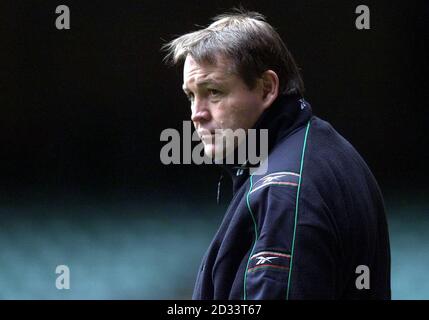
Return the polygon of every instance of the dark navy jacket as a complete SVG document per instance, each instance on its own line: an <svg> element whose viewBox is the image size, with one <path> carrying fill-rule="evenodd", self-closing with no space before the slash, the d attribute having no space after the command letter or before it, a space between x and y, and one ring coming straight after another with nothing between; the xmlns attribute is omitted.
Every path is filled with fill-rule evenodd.
<svg viewBox="0 0 429 320"><path fill-rule="evenodd" d="M355 149L328 123L312 115L311 106L297 95L281 96L262 116L254 128L269 130L269 145L268 170L264 175L253 174L249 176L248 167L242 166L245 170L232 167L225 167L233 179L233 197L219 229L203 259L197 278L192 299L390 299L390 250L387 224L382 196L376 181L367 165ZM368 281L361 277L369 274Z"/></svg>

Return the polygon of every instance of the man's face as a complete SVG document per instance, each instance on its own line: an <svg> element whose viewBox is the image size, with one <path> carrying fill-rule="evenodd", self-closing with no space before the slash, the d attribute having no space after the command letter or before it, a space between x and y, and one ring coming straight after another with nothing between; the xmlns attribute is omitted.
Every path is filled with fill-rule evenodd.
<svg viewBox="0 0 429 320"><path fill-rule="evenodd" d="M221 138L225 137L229 133L225 129L235 130L240 128L246 130L250 129L255 123L262 113L264 109L262 102L263 96L262 85L258 84L251 91L240 77L231 71L232 67L231 63L228 59L218 56L216 64L211 64L205 63L199 64L188 54L184 64L184 80L183 89L191 102L191 119L204 145L204 150L206 155L217 159L223 159L224 150L226 147L226 156L232 151L236 145L224 145Z"/></svg>

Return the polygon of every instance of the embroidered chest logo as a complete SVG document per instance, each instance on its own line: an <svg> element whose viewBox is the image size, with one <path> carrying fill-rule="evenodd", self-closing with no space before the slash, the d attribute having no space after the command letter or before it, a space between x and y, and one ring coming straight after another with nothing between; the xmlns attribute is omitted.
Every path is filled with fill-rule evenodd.
<svg viewBox="0 0 429 320"><path fill-rule="evenodd" d="M265 263L272 263L271 259L276 259L279 257L267 257L259 256L261 257L256 257L257 260L256 265L259 265Z"/></svg>
<svg viewBox="0 0 429 320"><path fill-rule="evenodd" d="M254 272L267 270L280 271L288 271L289 269L290 258L290 254L281 252L273 251L260 251L250 257L249 266L248 264L247 272L251 274Z"/></svg>
<svg viewBox="0 0 429 320"><path fill-rule="evenodd" d="M269 183L273 181L277 181L283 176L279 175L274 175L270 176L266 176L261 179L262 180L262 184Z"/></svg>
<svg viewBox="0 0 429 320"><path fill-rule="evenodd" d="M255 192L268 186L282 186L297 187L298 185L300 175L294 172L276 172L267 175L256 181L252 189L251 193Z"/></svg>

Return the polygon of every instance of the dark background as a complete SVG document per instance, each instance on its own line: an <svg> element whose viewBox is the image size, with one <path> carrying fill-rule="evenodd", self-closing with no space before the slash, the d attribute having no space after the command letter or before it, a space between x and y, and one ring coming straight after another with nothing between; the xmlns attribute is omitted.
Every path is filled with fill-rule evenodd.
<svg viewBox="0 0 429 320"><path fill-rule="evenodd" d="M189 120L190 110L181 89L181 70L165 66L160 48L165 41L209 23L210 18L240 4L265 15L282 36L301 68L306 88L306 99L311 103L315 114L328 121L357 148L372 169L385 196L391 218L413 205L416 223L427 220L427 111L428 33L429 5L426 1L223 1L2 1L0 5L1 46L0 55L0 199L3 229L8 228L11 238L26 235L30 240L50 233L48 229L32 229L32 222L62 219L67 222L62 228L70 230L68 223L84 223L90 214L94 227L103 222L112 222L112 229L100 230L101 243L89 238L87 245L104 245L109 239L102 238L115 230L114 223L143 221L142 227L147 226L146 219L161 219L161 215L206 221L205 208L214 205L219 169L212 166L178 165L163 166L160 160L160 132L167 128L182 129L182 120ZM55 7L62 4L70 6L71 30L55 29ZM360 3L370 7L371 30L357 30L355 9ZM10 297L41 297L36 289L27 295L10 283ZM207 224L212 228L195 254L196 265L217 225ZM30 247L26 247L30 251L55 252L46 247ZM30 227L20 233L14 229L25 221ZM221 219L226 200L213 214ZM75 233L69 233L65 246L75 242ZM147 297L135 292L114 297ZM29 263L37 264L42 258L37 252ZM174 232L166 227L157 230L157 234ZM16 262L3 255L13 270ZM197 266L192 264L191 282ZM187 298L190 289L185 287L183 295ZM112 260L107 246L105 258ZM7 249L14 253L13 240ZM84 236L92 234L91 229L85 229ZM84 261L77 254L76 263ZM124 224L123 231L127 235L128 227Z"/></svg>

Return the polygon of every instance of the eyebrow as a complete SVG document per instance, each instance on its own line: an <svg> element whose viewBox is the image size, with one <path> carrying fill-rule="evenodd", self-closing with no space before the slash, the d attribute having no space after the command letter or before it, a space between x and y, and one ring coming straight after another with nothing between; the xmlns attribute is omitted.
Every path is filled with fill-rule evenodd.
<svg viewBox="0 0 429 320"><path fill-rule="evenodd" d="M196 86L199 87L207 86L212 85L221 86L221 83L222 82L211 79L206 79L208 80L204 80L197 82L196 81ZM184 83L182 86L183 91L186 93L190 92Z"/></svg>

